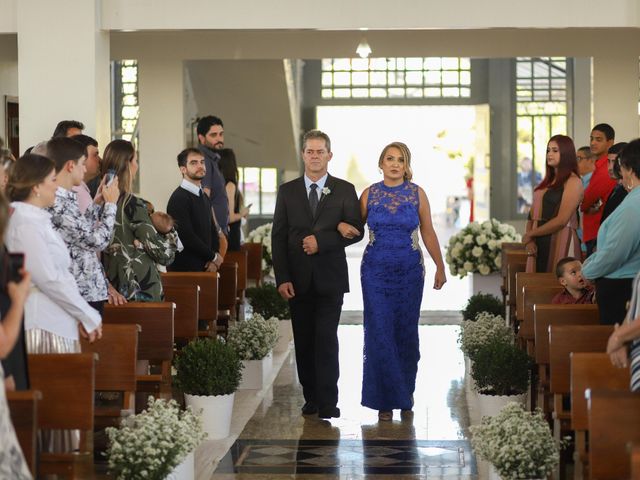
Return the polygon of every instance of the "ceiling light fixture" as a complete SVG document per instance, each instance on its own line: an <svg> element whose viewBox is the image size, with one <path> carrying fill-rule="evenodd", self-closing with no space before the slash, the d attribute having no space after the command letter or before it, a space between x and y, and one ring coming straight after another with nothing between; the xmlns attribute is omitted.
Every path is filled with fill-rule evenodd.
<svg viewBox="0 0 640 480"><path fill-rule="evenodd" d="M360 58L368 58L369 56L372 52L372 50L365 37L362 37L362 39L358 45L356 51L356 52Z"/></svg>

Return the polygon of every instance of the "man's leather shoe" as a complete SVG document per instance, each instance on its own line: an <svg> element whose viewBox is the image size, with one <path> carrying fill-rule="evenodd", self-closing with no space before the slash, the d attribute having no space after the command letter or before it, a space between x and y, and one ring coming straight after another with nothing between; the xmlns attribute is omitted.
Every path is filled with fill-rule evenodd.
<svg viewBox="0 0 640 480"><path fill-rule="evenodd" d="M317 405L313 402L308 401L304 404L301 410L303 415L312 415L317 413L318 409Z"/></svg>
<svg viewBox="0 0 640 480"><path fill-rule="evenodd" d="M321 418L325 419L332 418L339 418L340 416L340 409L336 407L328 407L326 408L320 408L318 411L318 417Z"/></svg>

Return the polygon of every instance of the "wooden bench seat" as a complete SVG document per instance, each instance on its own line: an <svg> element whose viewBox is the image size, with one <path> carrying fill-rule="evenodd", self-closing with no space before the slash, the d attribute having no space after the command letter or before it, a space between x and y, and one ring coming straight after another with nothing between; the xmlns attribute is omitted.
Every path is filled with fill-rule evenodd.
<svg viewBox="0 0 640 480"><path fill-rule="evenodd" d="M260 286L262 282L262 265L263 247L262 243L248 242L241 245L241 250L247 252L247 286Z"/></svg>
<svg viewBox="0 0 640 480"><path fill-rule="evenodd" d="M574 470L576 480L584 478L584 466L588 462L586 437L589 427L587 401L584 393L589 389L596 390L610 390L628 392L630 383L630 368L622 369L612 366L608 353L589 353L577 352L570 355L570 387L571 409L571 428L575 433Z"/></svg>
<svg viewBox="0 0 640 480"><path fill-rule="evenodd" d="M26 391L7 391L7 397L11 420L15 430L17 438L30 471L35 478L36 474L37 465L36 461L38 420L38 405L42 398L41 392L37 390L28 390Z"/></svg>
<svg viewBox="0 0 640 480"><path fill-rule="evenodd" d="M629 444L640 442L640 394L628 392L606 391L590 389L587 393L589 428L589 479L608 480L628 479L630 475L630 461Z"/></svg>
<svg viewBox="0 0 640 480"><path fill-rule="evenodd" d="M174 323L174 341L178 344L185 344L198 337L199 306L200 286L192 284L179 285L171 284L163 285L166 302L171 302L175 304Z"/></svg>
<svg viewBox="0 0 640 480"><path fill-rule="evenodd" d="M41 392L42 400L38 405L38 428L48 430L80 430L80 442L78 451L66 453L56 453L40 452L38 471L40 475L55 474L65 478L80 479L90 478L93 473L94 388L95 358L94 353L82 353L78 354L28 354L28 362L30 381L32 388Z"/></svg>

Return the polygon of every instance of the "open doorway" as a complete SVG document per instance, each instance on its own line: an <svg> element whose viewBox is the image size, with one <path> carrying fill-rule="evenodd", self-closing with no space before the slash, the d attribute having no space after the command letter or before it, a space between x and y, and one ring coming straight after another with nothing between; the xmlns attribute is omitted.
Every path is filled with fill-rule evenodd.
<svg viewBox="0 0 640 480"><path fill-rule="evenodd" d="M467 187L467 178L475 176L474 185L476 204L475 212L488 216L488 205L485 201L489 190L487 165L489 138L488 133L489 113L486 105L466 106L321 106L317 108L317 126L331 136L334 155L329 167L332 174L353 182L359 195L368 185L382 180L378 167L378 158L382 148L393 141L401 141L407 144L412 153L413 181L423 187L429 198L434 224L440 243L444 247L452 234L468 223L471 212L470 196ZM435 269L432 262L427 261L422 310L459 310L469 295L469 280L449 276L447 285L441 292L433 293L432 286ZM360 280L360 263L368 238L366 233L365 240L347 249L351 292L345 295L343 310L363 310Z"/></svg>

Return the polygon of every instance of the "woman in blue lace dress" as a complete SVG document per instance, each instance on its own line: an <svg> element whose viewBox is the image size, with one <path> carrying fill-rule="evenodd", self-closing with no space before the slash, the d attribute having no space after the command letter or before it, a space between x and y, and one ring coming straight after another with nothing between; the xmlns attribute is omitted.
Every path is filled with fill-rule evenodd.
<svg viewBox="0 0 640 480"><path fill-rule="evenodd" d="M440 289L446 281L445 269L438 240L432 224L429 202L423 189L411 182L410 151L404 143L394 142L384 148L379 158L379 166L383 174L383 181L370 186L363 193L360 201L363 218L367 221L370 239L362 260L361 278L364 301L364 361L362 395L362 405L379 411L379 420L391 421L394 409L401 409L403 417L409 415L413 406L413 396L419 358L418 324L424 284L424 262L419 240L420 235L437 268L434 283L434 289ZM345 238L353 234L345 223L338 227Z"/></svg>

